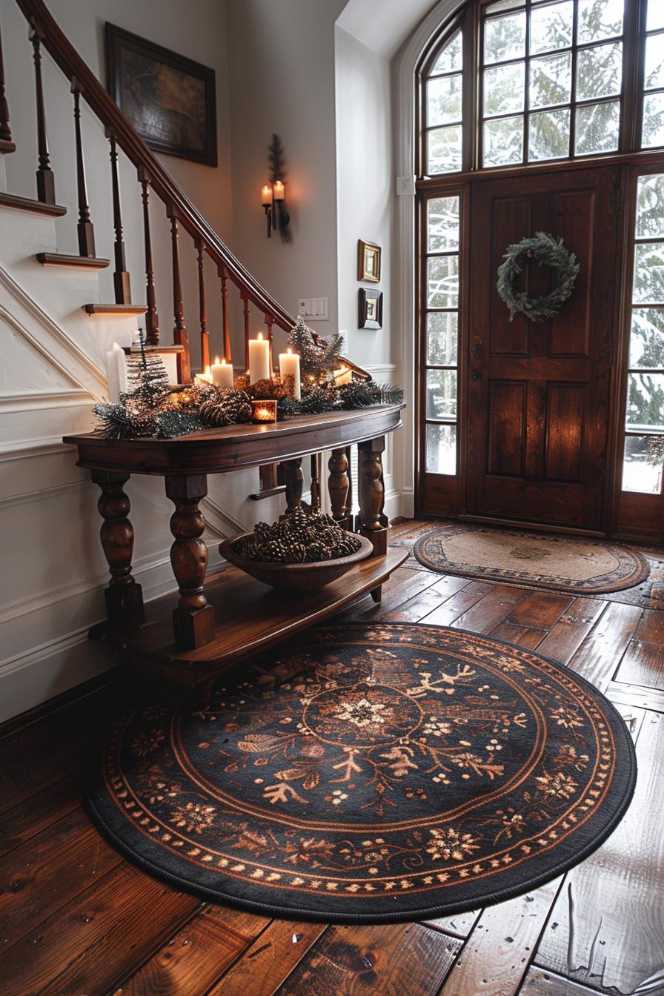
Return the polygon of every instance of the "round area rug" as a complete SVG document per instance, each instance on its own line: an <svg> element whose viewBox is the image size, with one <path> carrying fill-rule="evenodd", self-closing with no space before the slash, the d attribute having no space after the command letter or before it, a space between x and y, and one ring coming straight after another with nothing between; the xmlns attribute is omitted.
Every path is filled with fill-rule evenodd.
<svg viewBox="0 0 664 996"><path fill-rule="evenodd" d="M618 712L595 688L563 666L513 646L462 631L412 624L346 624L312 630L286 648L235 668L216 689L209 709L189 715L151 706L119 720L103 757L103 771L88 796L95 820L116 846L150 873L207 898L272 915L340 922L428 919L493 903L533 889L583 859L611 833L629 804L636 776L632 742Z"/></svg>
<svg viewBox="0 0 664 996"><path fill-rule="evenodd" d="M648 576L650 568L647 559L637 552L619 544L571 537L506 530L454 523L430 531L415 543L413 553L420 563L434 571L582 594L615 592L641 584Z"/></svg>

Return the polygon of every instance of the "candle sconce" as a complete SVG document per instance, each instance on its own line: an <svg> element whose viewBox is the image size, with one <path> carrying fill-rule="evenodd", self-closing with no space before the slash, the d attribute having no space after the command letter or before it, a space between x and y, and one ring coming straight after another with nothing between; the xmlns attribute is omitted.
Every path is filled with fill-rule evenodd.
<svg viewBox="0 0 664 996"><path fill-rule="evenodd" d="M273 134L271 143L268 149L268 157L270 166L271 180L261 188L261 202L266 218L266 234L269 239L274 229L279 231L282 241L290 242L292 237L290 229L290 215L287 208L285 198L285 160L282 142L277 134Z"/></svg>

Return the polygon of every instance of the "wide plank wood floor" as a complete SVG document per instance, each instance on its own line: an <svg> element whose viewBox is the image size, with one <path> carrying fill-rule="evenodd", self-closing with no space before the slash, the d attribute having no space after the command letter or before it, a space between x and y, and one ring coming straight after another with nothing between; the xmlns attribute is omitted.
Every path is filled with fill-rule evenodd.
<svg viewBox="0 0 664 996"><path fill-rule="evenodd" d="M59 996L150 994L189 996L231 996L383 994L394 996L514 996L584 996L664 993L664 610L645 609L616 599L580 597L431 573L409 562L386 584L381 606L364 597L342 615L343 619L410 621L468 629L510 641L562 661L602 689L623 713L636 744L640 773L634 801L623 823L601 849L565 876L523 897L494 907L419 924L351 927L285 921L206 904L148 877L122 859L96 832L81 805L81 782L103 718L112 708L114 686L103 683L78 699L27 723L0 730L0 993L7 996L49 993ZM393 528L392 540L400 544L413 542L430 524L407 522Z"/></svg>

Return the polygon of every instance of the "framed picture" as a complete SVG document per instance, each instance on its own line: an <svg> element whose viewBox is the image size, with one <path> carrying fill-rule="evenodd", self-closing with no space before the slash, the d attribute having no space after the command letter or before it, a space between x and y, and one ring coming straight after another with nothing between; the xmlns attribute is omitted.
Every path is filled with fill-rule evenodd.
<svg viewBox="0 0 664 996"><path fill-rule="evenodd" d="M358 325L360 329L381 329L383 318L383 292L378 290L365 288L360 288L358 292Z"/></svg>
<svg viewBox="0 0 664 996"><path fill-rule="evenodd" d="M214 70L106 22L106 37L107 86L110 94L142 138L153 150L213 166L217 164L216 90Z"/></svg>
<svg viewBox="0 0 664 996"><path fill-rule="evenodd" d="M382 251L380 246L362 240L358 240L358 280L379 283L381 278L381 259Z"/></svg>

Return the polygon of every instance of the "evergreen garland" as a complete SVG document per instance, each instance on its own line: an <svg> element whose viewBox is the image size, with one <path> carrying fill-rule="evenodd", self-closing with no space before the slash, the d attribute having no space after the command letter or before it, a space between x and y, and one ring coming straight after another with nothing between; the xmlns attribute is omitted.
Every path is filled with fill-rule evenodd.
<svg viewBox="0 0 664 996"><path fill-rule="evenodd" d="M307 326L302 317L298 316L295 325L289 334L289 346L300 355L301 363L301 371L304 376L313 376L317 378L339 367L341 363L341 352L343 345L343 336L337 333L328 341L320 337Z"/></svg>
<svg viewBox="0 0 664 996"><path fill-rule="evenodd" d="M277 399L279 416L310 415L333 411L356 409L379 404L396 404L402 401L403 391L391 385L380 385L371 380L355 380L337 387L331 373L342 361L340 355L342 337L336 334L329 342L308 329L301 318L290 333L290 344L301 354L303 372L310 382L303 384L301 401L287 395L289 385L278 380L261 381L247 387L247 391L222 388L206 383L195 383L175 392L170 388L161 357L146 351L142 332L140 356L130 372L131 391L121 395L117 404L101 403L94 408L101 434L112 439L151 438L170 438L207 428L251 421L251 397Z"/></svg>
<svg viewBox="0 0 664 996"><path fill-rule="evenodd" d="M496 287L499 295L510 311L510 322L518 314L523 314L529 321L542 322L555 317L572 294L580 269L577 257L565 247L563 241L543 232L537 232L534 237L526 238L515 244L508 246L503 262L498 269ZM524 265L529 261L534 261L540 266L548 266L558 275L557 286L547 295L531 299L526 292L517 292L514 286L516 279L523 271Z"/></svg>

